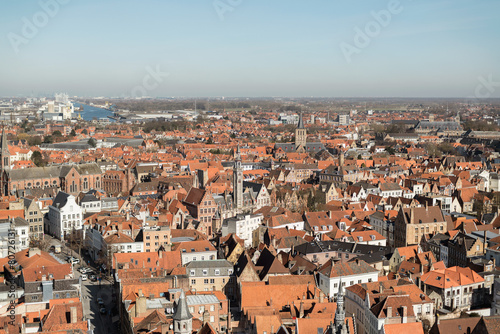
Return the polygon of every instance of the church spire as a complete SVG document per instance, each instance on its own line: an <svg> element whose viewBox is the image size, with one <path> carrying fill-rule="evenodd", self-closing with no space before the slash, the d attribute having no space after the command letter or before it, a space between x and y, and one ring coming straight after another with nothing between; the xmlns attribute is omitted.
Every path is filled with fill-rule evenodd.
<svg viewBox="0 0 500 334"><path fill-rule="evenodd" d="M192 330L192 319L193 317L189 311L184 291L182 291L179 299L177 305L175 312L173 316L174 326L174 334L191 334Z"/></svg>
<svg viewBox="0 0 500 334"><path fill-rule="evenodd" d="M345 320L344 299L344 293L342 283L342 279L340 279L339 284L339 291L337 297L337 307L334 320L335 321L335 325L336 333L345 333L346 331Z"/></svg>
<svg viewBox="0 0 500 334"><path fill-rule="evenodd" d="M5 128L5 126L2 130L1 143L1 150L0 154L1 158L1 167L2 171L10 168L10 153L8 147L8 142L6 137Z"/></svg>
<svg viewBox="0 0 500 334"><path fill-rule="evenodd" d="M301 111L299 115L299 120L297 128L300 129L304 129L305 127L304 128L303 118L303 114Z"/></svg>
<svg viewBox="0 0 500 334"><path fill-rule="evenodd" d="M303 116L301 112L299 115L299 121L297 127L295 131L295 147L296 151L300 152L304 152L306 148L307 140L307 134L303 121Z"/></svg>

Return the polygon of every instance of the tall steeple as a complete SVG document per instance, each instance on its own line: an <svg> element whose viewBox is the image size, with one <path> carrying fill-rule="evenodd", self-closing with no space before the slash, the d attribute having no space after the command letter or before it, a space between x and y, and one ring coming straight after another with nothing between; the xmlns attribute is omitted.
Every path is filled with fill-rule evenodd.
<svg viewBox="0 0 500 334"><path fill-rule="evenodd" d="M307 141L307 132L304 126L303 118L303 114L301 112L299 115L299 121L297 127L295 131L295 147L297 151L305 151L305 149Z"/></svg>
<svg viewBox="0 0 500 334"><path fill-rule="evenodd" d="M235 155L235 162L233 172L233 199L234 203L233 204L237 210L241 209L243 206L243 171L241 163L241 155L240 148L238 145Z"/></svg>
<svg viewBox="0 0 500 334"><path fill-rule="evenodd" d="M335 322L335 333L339 334L343 334L347 333L347 328L345 322L344 298L344 293L342 283L342 279L340 279L339 284L339 291L337 295L337 307L334 320Z"/></svg>
<svg viewBox="0 0 500 334"><path fill-rule="evenodd" d="M1 155L2 159L1 163L2 171L5 169L9 169L10 167L10 153L8 149L8 142L6 138L5 129L5 128L2 129L1 146Z"/></svg>
<svg viewBox="0 0 500 334"><path fill-rule="evenodd" d="M193 317L189 311L184 291L182 291L179 299L177 303L177 307L173 316L174 334L191 334L192 330L192 319Z"/></svg>
<svg viewBox="0 0 500 334"><path fill-rule="evenodd" d="M0 162L0 195L7 195L8 193L7 184L4 183L4 179L3 174L4 171L10 169L10 153L8 149L8 145L5 133L5 128L3 128L2 131L1 141Z"/></svg>

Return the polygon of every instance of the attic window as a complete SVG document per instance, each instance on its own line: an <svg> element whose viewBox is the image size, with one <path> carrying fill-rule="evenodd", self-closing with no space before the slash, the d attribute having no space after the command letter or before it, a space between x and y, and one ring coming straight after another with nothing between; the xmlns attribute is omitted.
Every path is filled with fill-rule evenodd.
<svg viewBox="0 0 500 334"><path fill-rule="evenodd" d="M186 249L182 249L182 252L185 253L186 253Z"/></svg>
<svg viewBox="0 0 500 334"><path fill-rule="evenodd" d="M205 247L205 251L209 251L209 248L207 247Z"/></svg>
<svg viewBox="0 0 500 334"><path fill-rule="evenodd" d="M195 252L195 249L193 248L191 248L191 252Z"/></svg>

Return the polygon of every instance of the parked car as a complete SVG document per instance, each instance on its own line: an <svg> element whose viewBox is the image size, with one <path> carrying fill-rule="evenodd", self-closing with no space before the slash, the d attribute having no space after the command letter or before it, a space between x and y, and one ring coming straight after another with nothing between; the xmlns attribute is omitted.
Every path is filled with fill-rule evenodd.
<svg viewBox="0 0 500 334"><path fill-rule="evenodd" d="M84 281L88 279L87 275L85 274L83 274L79 277L81 277L82 281Z"/></svg>
<svg viewBox="0 0 500 334"><path fill-rule="evenodd" d="M72 257L68 257L70 258L66 261L69 263L76 264L80 263L80 260L78 258Z"/></svg>
<svg viewBox="0 0 500 334"><path fill-rule="evenodd" d="M97 278L96 275L92 274L89 276L89 277L91 281L95 282L96 280L97 282Z"/></svg>

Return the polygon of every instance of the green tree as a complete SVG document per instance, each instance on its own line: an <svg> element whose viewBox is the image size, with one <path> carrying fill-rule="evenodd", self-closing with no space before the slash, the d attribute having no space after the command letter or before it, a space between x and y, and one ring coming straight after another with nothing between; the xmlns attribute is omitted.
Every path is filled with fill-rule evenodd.
<svg viewBox="0 0 500 334"><path fill-rule="evenodd" d="M83 129L82 131L82 135L83 134L87 135L88 133L87 129Z"/></svg>
<svg viewBox="0 0 500 334"><path fill-rule="evenodd" d="M54 138L50 135L48 135L44 137L43 142L44 143L52 143L54 142Z"/></svg>
<svg viewBox="0 0 500 334"><path fill-rule="evenodd" d="M211 137L207 140L206 144L213 144L213 141Z"/></svg>
<svg viewBox="0 0 500 334"><path fill-rule="evenodd" d="M36 166L38 167L42 167L46 165L46 161L44 160L42 155L39 150L32 153L31 159Z"/></svg>
<svg viewBox="0 0 500 334"><path fill-rule="evenodd" d="M62 135L62 134L59 130L55 130L52 134L53 137L61 137Z"/></svg>
<svg viewBox="0 0 500 334"><path fill-rule="evenodd" d="M38 136L32 136L34 137L29 137L27 140L29 145L32 146L39 146L42 142L41 138Z"/></svg>
<svg viewBox="0 0 500 334"><path fill-rule="evenodd" d="M74 129L72 129L70 133L71 138L72 137L75 137L76 135L76 133Z"/></svg>
<svg viewBox="0 0 500 334"><path fill-rule="evenodd" d="M96 140L94 138L90 138L87 143L93 148L95 148L97 144Z"/></svg>

